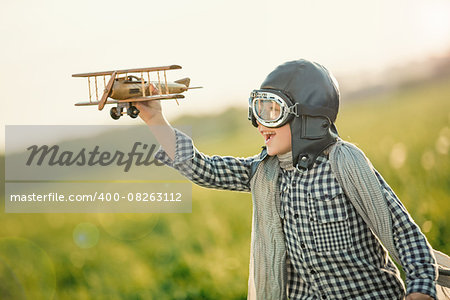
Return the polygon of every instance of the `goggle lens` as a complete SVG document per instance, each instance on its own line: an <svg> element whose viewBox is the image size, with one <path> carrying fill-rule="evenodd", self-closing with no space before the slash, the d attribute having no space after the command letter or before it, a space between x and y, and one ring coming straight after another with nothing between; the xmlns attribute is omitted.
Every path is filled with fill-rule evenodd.
<svg viewBox="0 0 450 300"><path fill-rule="evenodd" d="M254 99L253 103L254 107L254 110L259 118L261 119L269 122L278 120L280 118L282 111L280 104L273 100L265 99Z"/></svg>

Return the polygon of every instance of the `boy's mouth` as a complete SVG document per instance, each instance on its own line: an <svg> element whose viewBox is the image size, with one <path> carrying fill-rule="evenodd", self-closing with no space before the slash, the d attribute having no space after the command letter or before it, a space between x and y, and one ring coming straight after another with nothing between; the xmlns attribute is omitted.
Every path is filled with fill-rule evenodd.
<svg viewBox="0 0 450 300"><path fill-rule="evenodd" d="M265 143L267 143L272 139L275 134L275 132L273 131L261 131L261 133L263 136L265 140Z"/></svg>

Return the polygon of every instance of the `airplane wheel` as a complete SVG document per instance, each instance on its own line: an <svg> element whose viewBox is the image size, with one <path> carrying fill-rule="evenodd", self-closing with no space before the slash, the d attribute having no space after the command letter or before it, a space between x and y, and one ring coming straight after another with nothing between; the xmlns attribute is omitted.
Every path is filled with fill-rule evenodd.
<svg viewBox="0 0 450 300"><path fill-rule="evenodd" d="M114 120L118 120L121 116L121 110L120 110L116 107L112 107L110 110L110 115Z"/></svg>
<svg viewBox="0 0 450 300"><path fill-rule="evenodd" d="M130 106L127 110L127 113L131 118L135 118L139 115L140 111L134 106Z"/></svg>

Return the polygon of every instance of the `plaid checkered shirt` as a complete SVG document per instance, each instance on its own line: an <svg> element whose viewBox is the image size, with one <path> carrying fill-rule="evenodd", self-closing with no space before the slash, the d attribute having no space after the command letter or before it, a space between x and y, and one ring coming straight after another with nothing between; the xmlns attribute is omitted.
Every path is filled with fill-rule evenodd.
<svg viewBox="0 0 450 300"><path fill-rule="evenodd" d="M281 208L280 214L286 241L288 281L287 291L288 299L403 299L405 292L403 283L399 278L397 269L378 240L359 215L344 193L331 170L327 157L323 155L318 157L313 167L303 172L281 168L280 176ZM193 182L203 187L228 190L250 192L251 164L259 157L239 158L228 156L208 156L198 151L189 137L176 129L176 150L173 162L161 148L154 157L166 164L175 168ZM406 275L407 293L419 292L436 298L435 284L436 272L434 259L427 241L398 198L379 173L376 172L392 215L394 242L400 256L402 266Z"/></svg>

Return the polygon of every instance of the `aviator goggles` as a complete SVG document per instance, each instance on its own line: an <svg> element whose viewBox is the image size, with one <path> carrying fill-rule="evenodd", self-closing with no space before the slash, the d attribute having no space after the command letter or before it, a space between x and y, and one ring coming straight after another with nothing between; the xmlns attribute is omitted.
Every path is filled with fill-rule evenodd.
<svg viewBox="0 0 450 300"><path fill-rule="evenodd" d="M280 127L288 122L292 118L292 114L298 117L297 110L297 103L292 105L292 102L287 96L280 92L275 90L254 90L251 94L249 100L249 106L248 119L252 121L255 128L257 125L255 121L257 121L262 125L271 128Z"/></svg>

